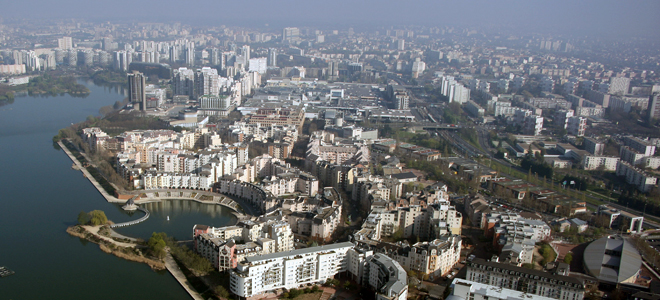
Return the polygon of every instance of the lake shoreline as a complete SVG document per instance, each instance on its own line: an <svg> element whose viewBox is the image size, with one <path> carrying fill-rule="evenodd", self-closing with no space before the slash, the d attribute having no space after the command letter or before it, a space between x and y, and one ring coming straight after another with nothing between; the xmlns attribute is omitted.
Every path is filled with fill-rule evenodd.
<svg viewBox="0 0 660 300"><path fill-rule="evenodd" d="M161 271L166 269L165 264L161 261L145 257L139 249L137 248L142 246L136 243L116 242L110 238L102 236L97 233L92 232L85 226L75 225L67 228L66 231L69 235L77 237L93 243L99 245L99 247L103 252L114 255L125 260L147 264L153 271ZM128 244L132 245L132 247L123 247Z"/></svg>

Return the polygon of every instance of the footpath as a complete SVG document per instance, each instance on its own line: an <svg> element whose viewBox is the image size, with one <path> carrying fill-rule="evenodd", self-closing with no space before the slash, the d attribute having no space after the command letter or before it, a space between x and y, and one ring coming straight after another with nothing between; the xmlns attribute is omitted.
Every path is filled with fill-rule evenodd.
<svg viewBox="0 0 660 300"><path fill-rule="evenodd" d="M168 251L164 259L165 265L167 269L172 275L190 295L193 299L198 300L205 300L191 285Z"/></svg>

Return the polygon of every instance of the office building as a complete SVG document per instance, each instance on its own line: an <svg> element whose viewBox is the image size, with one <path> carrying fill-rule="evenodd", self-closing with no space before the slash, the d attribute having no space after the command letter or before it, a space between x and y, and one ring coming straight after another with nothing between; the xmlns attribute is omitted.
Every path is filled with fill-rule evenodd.
<svg viewBox="0 0 660 300"><path fill-rule="evenodd" d="M135 71L128 75L128 86L129 102L143 111L147 110L146 109L146 92L145 94L146 79L144 75L139 72Z"/></svg>
<svg viewBox="0 0 660 300"><path fill-rule="evenodd" d="M174 95L185 95L189 97L189 99L193 99L195 95L195 71L183 67L175 70L174 69L173 88Z"/></svg>

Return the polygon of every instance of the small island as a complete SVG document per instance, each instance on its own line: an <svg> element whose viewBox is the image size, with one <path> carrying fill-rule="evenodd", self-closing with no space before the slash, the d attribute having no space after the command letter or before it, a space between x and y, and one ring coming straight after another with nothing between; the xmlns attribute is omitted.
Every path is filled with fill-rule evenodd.
<svg viewBox="0 0 660 300"><path fill-rule="evenodd" d="M26 90L31 97L35 95L54 96L68 94L74 97L85 97L90 94L90 90L85 86L78 83L74 77L70 76L54 76L47 73L41 76L31 78L29 83L26 85L18 86L16 90Z"/></svg>

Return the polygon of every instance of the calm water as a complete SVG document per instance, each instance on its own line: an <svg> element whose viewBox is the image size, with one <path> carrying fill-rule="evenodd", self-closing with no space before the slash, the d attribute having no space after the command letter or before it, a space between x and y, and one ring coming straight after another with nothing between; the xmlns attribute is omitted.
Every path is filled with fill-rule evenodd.
<svg viewBox="0 0 660 300"><path fill-rule="evenodd" d="M74 223L79 212L97 209L104 210L110 219L117 222L138 218L141 214L130 216L121 211L116 205L107 203L80 172L71 169L72 163L63 151L54 149L51 140L59 129L98 113L99 108L124 99L116 90L85 83L92 92L87 98L59 97L18 97L14 104L0 107L0 265L14 270L17 274L0 279L0 299L189 299L188 295L168 272L155 273L146 265L122 260L99 250L98 246L67 235L65 228ZM235 221L226 209L187 201L172 200L148 206L153 215L144 223L121 229L120 233L146 238L154 231L162 231L181 239L189 239L195 223L221 226Z"/></svg>

